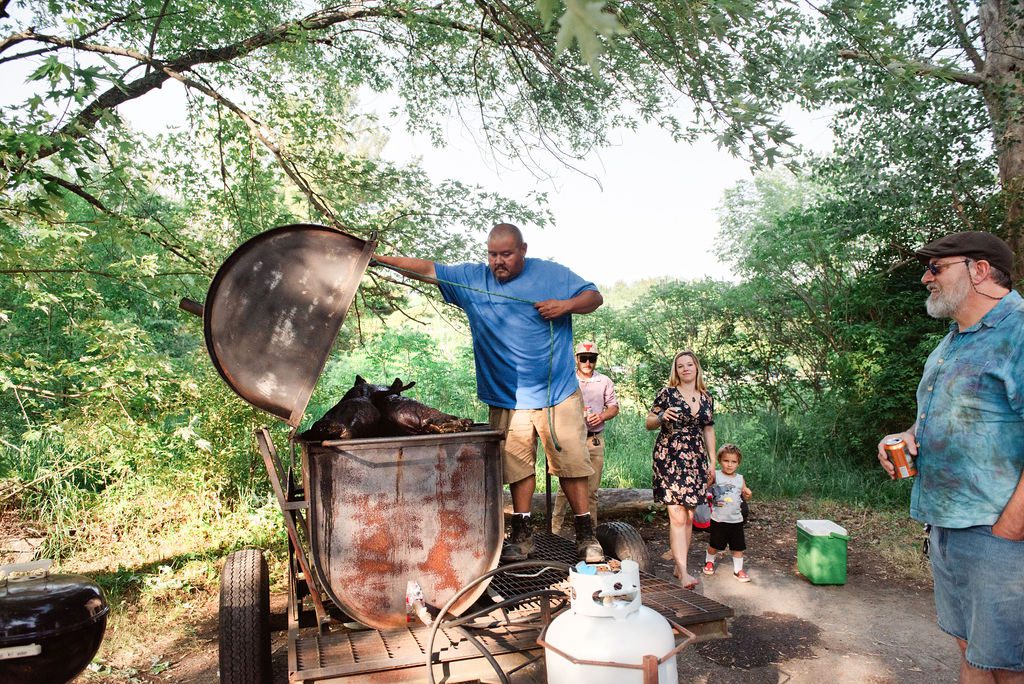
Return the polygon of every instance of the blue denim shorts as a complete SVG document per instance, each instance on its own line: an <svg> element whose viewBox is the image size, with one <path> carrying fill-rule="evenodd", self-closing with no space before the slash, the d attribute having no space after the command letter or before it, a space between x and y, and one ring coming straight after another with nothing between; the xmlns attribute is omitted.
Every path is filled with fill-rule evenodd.
<svg viewBox="0 0 1024 684"><path fill-rule="evenodd" d="M961 529L933 527L930 536L930 554L939 627L948 634L967 642L966 661L973 667L985 670L999 669L1019 672L1024 671L1024 541L1011 541L992 535L991 526L978 526Z"/></svg>

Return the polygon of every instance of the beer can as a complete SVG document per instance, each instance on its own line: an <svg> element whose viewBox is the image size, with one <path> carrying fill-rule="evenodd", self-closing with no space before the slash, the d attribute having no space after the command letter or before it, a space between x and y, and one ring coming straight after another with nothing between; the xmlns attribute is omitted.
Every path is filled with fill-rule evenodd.
<svg viewBox="0 0 1024 684"><path fill-rule="evenodd" d="M901 438L895 437L887 440L883 446L888 458L895 468L895 474L898 479L903 479L915 476L917 472L912 456L907 449L905 441Z"/></svg>

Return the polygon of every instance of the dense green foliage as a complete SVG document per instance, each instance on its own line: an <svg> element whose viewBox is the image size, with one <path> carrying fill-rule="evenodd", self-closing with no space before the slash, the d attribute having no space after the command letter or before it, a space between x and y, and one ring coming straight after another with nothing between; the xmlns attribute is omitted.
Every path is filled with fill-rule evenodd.
<svg viewBox="0 0 1024 684"><path fill-rule="evenodd" d="M390 123L362 111L360 96L385 92L408 125L441 145L457 119L478 133L483 155L545 175L606 143L606 131L655 121L680 141L709 134L725 149L763 167L782 160L793 173L764 172L722 198L720 251L736 277L727 283L678 278L604 287L606 306L575 321L576 335L600 342L600 367L616 380L623 411L609 426L605 487L649 487L652 434L641 422L676 349L696 350L717 403L717 438L743 447L743 468L757 498L804 497L904 510L909 486L884 480L873 455L878 436L910 425L921 363L946 326L925 316L914 247L949 230L983 229L1007 236L1024 258L1024 119L1021 115L1022 4L977 0L845 0L799 5L786 0L437 2L374 0L346 5L301 1L27 0L0 6L0 390L0 520L47 539L38 554L88 572L104 585L116 606L107 651L169 631L194 640L194 605L215 594L218 558L243 544L267 548L279 576L286 554L280 517L251 433L269 423L282 451L289 431L231 394L214 370L203 346L201 322L175 308L183 295L200 301L219 265L244 240L277 225L305 221L335 225L363 238L378 232L385 251L450 261L482 259L481 236L498 219L520 223L537 243L551 223L543 194L505 198L461 180L430 179L417 164L395 165L379 159ZM372 268L363 282L306 414L304 428L347 389L357 373L373 381L416 380L413 396L448 411L484 421L487 410L477 401L469 337L461 313L440 303L434 290ZM779 110L792 101L829 116L836 147L822 159L795 151ZM150 134L131 125L177 98L184 101L182 123ZM124 661L152 658L153 674L168 666L154 650L131 646ZM605 273L582 273L604 286Z"/></svg>
<svg viewBox="0 0 1024 684"><path fill-rule="evenodd" d="M542 228L550 223L542 195L510 200L459 181L431 181L418 166L383 163L377 153L388 131L359 109L359 90L394 93L412 125L442 142L450 113L480 123L488 150L538 170L599 147L609 126L656 120L681 140L711 132L722 146L757 163L781 159L790 134L773 113L791 99L832 111L836 150L826 158L788 155L794 174L764 173L723 199L721 253L735 267L736 282L695 282L686 277L605 291L610 305L577 321L578 334L596 338L628 408L616 427L614 450L639 466L609 472L610 484L643 484L651 439L636 422L665 378L673 351L690 346L701 356L722 416L721 438L739 442L750 451L749 469L775 494L807 491L864 502L897 502L905 487L878 488L873 446L879 434L908 425L921 361L945 326L925 317L912 249L931 236L967 227L1007 233L1006 145L993 137L1013 120L967 72L980 8L972 3L835 2L805 14L785 2L607 3L627 35L597 38L616 29L594 17L559 37L558 3L362 3L355 10L288 2L212 2L176 7L147 2L27 2L5 24L0 67L25 79L0 112L0 497L51 528L48 552L62 556L122 537L151 501L180 501L181 518L161 518L163 534L244 511L261 531L267 489L250 431L269 420L231 395L212 369L202 347L200 323L174 308L181 295L200 300L219 263L242 241L275 225L306 220L333 224L365 237L378 230L387 251L453 261L480 258L479 237L498 218ZM397 376L418 381L415 396L450 411L484 419L474 395L471 356L459 314L374 270L365 279L306 420L328 408L358 372L379 383ZM133 129L117 112L180 83L188 95L185 124L154 136ZM930 48L942 69L907 66ZM680 96L692 104L691 119L679 119L672 106ZM211 549L239 543L238 535L211 535ZM943 19L963 15L966 28Z"/></svg>

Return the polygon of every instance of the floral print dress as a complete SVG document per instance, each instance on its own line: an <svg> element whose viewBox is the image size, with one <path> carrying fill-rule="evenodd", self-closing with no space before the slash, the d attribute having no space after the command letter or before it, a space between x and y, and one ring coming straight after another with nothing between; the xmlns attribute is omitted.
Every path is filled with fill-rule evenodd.
<svg viewBox="0 0 1024 684"><path fill-rule="evenodd" d="M703 434L704 427L713 425L714 402L709 394L701 394L696 415L692 413L690 406L677 387L666 387L659 391L651 411L659 416L669 407L680 407L683 415L679 420L663 424L656 440L653 452L653 497L655 502L680 505L692 509L702 502L706 493L709 462Z"/></svg>

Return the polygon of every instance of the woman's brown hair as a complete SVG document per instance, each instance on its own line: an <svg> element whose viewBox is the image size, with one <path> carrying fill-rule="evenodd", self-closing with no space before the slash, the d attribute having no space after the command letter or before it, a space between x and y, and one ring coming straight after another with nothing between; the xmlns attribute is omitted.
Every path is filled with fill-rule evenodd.
<svg viewBox="0 0 1024 684"><path fill-rule="evenodd" d="M683 356L688 356L692 358L695 364L697 370L695 382L695 389L702 394L707 394L707 389L703 379L703 372L702 367L695 353L690 350L684 350L677 353L672 360L671 369L668 384L669 387L676 387L680 385L681 381L678 375L677 368L678 359Z"/></svg>

